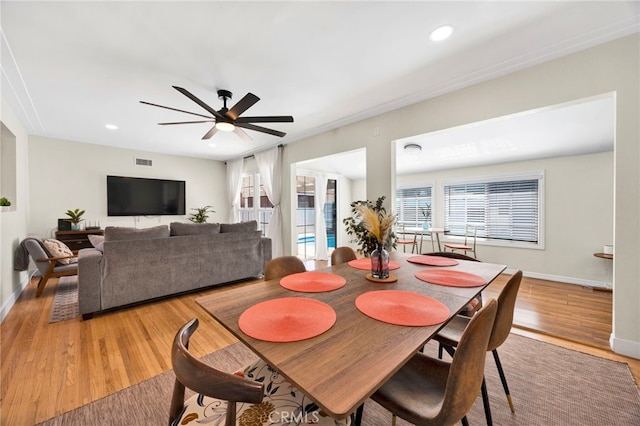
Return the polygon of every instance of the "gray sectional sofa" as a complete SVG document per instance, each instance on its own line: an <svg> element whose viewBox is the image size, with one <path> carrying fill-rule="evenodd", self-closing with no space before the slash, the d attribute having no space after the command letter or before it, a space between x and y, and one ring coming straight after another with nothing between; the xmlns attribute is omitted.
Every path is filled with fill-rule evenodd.
<svg viewBox="0 0 640 426"><path fill-rule="evenodd" d="M106 227L103 238L93 238L94 248L80 250L78 256L79 310L84 319L89 319L95 313L185 292L248 278L261 276L264 266L271 258L271 239L262 237L255 221L235 224L199 224L175 223L142 229L119 227Z"/></svg>

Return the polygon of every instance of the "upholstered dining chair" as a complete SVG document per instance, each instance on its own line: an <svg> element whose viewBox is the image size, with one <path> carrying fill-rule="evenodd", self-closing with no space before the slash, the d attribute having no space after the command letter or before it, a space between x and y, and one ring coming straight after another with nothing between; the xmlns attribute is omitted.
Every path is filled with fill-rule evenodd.
<svg viewBox="0 0 640 426"><path fill-rule="evenodd" d="M486 349L493 326L498 304L495 299L491 299L470 321L461 339L451 363L418 352L372 395L372 399L392 413L394 426L397 416L413 424L438 426L449 425L461 421L463 425L468 425L466 414L472 406L480 391L483 379Z"/></svg>
<svg viewBox="0 0 640 426"><path fill-rule="evenodd" d="M468 224L465 224L465 230L464 241L462 244L454 243L444 243L445 252L447 248L453 251L463 251L465 255L469 252L472 253L474 258L477 258L476 248L477 234L477 226Z"/></svg>
<svg viewBox="0 0 640 426"><path fill-rule="evenodd" d="M331 265L337 265L342 263L346 263L352 260L356 260L357 256L354 250L350 247L346 246L341 246L343 247L338 247L332 251L331 256Z"/></svg>
<svg viewBox="0 0 640 426"><path fill-rule="evenodd" d="M78 274L77 255L57 256L59 257L52 256L45 246L43 240L38 237L27 237L22 241L21 246L26 250L28 254L33 260L41 276L37 284L36 297L40 297L49 279ZM71 261L67 264L61 264L63 260Z"/></svg>
<svg viewBox="0 0 640 426"><path fill-rule="evenodd" d="M297 389L260 358L232 374L221 371L199 360L189 352L189 341L199 324L198 319L194 318L181 327L174 338L171 349L172 366L176 377L169 412L169 426L176 426L186 424L222 424L230 426L249 424L269 424L285 421L295 414L297 419L305 419L316 424L326 426L348 426L351 420L337 421L321 414L317 406L304 394ZM185 388L197 392L185 401Z"/></svg>
<svg viewBox="0 0 640 426"><path fill-rule="evenodd" d="M488 345L486 350L492 352L496 365L506 396L511 411L515 414L515 411L505 375L500 360L498 353L497 348L502 345L508 336L512 327L516 299L522 278L522 271L518 270L511 276L498 296L498 309ZM458 347L466 328L470 322L470 318L459 315L450 320L444 328L436 335L434 339L439 342L439 356L441 359L443 347L452 357L458 351L454 348ZM490 407L486 387L486 383L483 378L482 389L482 393L486 419L488 426L492 424Z"/></svg>
<svg viewBox="0 0 640 426"><path fill-rule="evenodd" d="M302 260L295 256L280 256L269 261L265 266L264 278L266 281L284 277L285 276L295 273L305 272L306 268Z"/></svg>

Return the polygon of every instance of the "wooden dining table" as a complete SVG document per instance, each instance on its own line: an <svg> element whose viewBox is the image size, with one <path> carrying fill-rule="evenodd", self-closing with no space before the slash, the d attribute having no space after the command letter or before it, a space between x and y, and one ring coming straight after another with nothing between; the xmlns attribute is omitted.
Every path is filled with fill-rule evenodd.
<svg viewBox="0 0 640 426"><path fill-rule="evenodd" d="M360 312L355 304L357 297L365 293L378 290L404 290L433 298L443 303L449 310L451 318L505 270L505 265L459 260L456 266L427 266L406 261L413 255L394 252L390 258L401 266L389 272L398 280L390 283L372 282L365 278L369 271L355 268L346 263L317 270L345 277L347 283L337 290L314 293L295 292L281 287L279 279L259 282L227 289L221 289L196 299L197 303L258 356L267 362L316 403L332 418L341 419L350 415L432 338L446 322L429 326L400 326L376 320ZM256 339L245 334L238 325L239 318L244 311L260 302L285 297L300 297L313 299L326 303L335 310L336 320L333 326L318 336L294 342L278 343ZM416 272L426 269L443 269L467 272L482 277L487 284L475 287L452 287L428 283L415 277Z"/></svg>

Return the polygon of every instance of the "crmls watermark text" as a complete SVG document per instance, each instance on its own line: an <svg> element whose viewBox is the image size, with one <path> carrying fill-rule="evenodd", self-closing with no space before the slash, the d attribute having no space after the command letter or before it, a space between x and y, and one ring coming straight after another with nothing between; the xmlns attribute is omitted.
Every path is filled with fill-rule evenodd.
<svg viewBox="0 0 640 426"><path fill-rule="evenodd" d="M280 411L278 412L273 412L269 413L269 423L272 424L317 424L320 419L318 411L310 413L292 412Z"/></svg>

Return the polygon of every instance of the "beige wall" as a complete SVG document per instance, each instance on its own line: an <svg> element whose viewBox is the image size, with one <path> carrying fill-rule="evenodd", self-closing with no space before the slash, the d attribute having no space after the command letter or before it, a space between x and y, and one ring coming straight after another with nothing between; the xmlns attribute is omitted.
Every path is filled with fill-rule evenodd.
<svg viewBox="0 0 640 426"><path fill-rule="evenodd" d="M27 232L27 225L29 212L28 187L28 136L24 128L8 105L3 100L0 112L0 120L15 137L16 151L15 177L16 181L16 197L12 201L12 210L0 212L0 320L4 318L28 281L27 272L14 272L13 267L14 251Z"/></svg>
<svg viewBox="0 0 640 426"><path fill-rule="evenodd" d="M529 276L590 286L611 287L614 263L593 256L593 252L601 252L604 244L613 244L613 152L594 154L509 163L496 165L409 175L397 177L397 185L407 187L429 183L433 185L434 217L436 226L443 224L443 183L448 179L512 175L522 173L544 173L543 204L543 224L542 228L544 247L540 249L489 245L479 241L478 255L483 261L506 264L511 269L521 269Z"/></svg>
<svg viewBox="0 0 640 426"><path fill-rule="evenodd" d="M70 141L31 136L29 142L30 175L31 180L29 189L32 211L29 223L29 232L49 237L56 231L58 218L65 218L65 210L78 208L86 210L85 220L99 221L102 228L109 226L129 226L146 227L178 221L185 221L192 208L211 205L216 212L210 215L208 222L222 222L228 211L226 196L226 166L222 162L121 149ZM111 175L186 180L186 216L125 217L107 217L106 175ZM154 160L152 166L138 166L133 162L136 157Z"/></svg>
<svg viewBox="0 0 640 426"><path fill-rule="evenodd" d="M393 156L391 145L393 140L515 113L577 100L607 93L616 93L616 132L614 164L614 239L616 258L613 265L614 315L612 342L614 350L640 358L640 265L640 151L639 116L640 34L630 36L470 87L356 123L288 145L284 153L284 186L291 187L288 164L361 148L367 148L367 199L374 199L381 195L391 198L395 179L392 173ZM285 252L290 251L291 230L285 229ZM284 191L283 204L291 204L291 195ZM289 212L284 212L284 224L290 221Z"/></svg>

